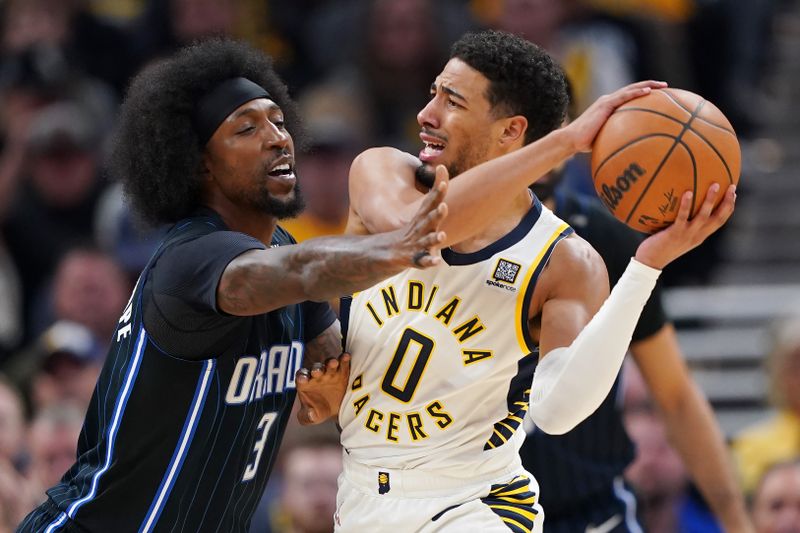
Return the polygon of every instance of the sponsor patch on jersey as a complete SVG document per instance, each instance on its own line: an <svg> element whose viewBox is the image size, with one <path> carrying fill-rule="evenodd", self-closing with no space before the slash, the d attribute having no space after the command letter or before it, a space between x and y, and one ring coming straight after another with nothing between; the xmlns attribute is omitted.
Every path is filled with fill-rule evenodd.
<svg viewBox="0 0 800 533"><path fill-rule="evenodd" d="M387 494L390 490L390 480L389 473L385 472L378 472L378 490L379 494Z"/></svg>
<svg viewBox="0 0 800 533"><path fill-rule="evenodd" d="M492 276L494 280L511 284L514 284L521 268L521 265L505 259L500 259Z"/></svg>
<svg viewBox="0 0 800 533"><path fill-rule="evenodd" d="M513 286L521 269L521 265L509 260L500 258L492 275L492 279L486 279L485 284L489 286L496 287L511 292L516 292L517 288Z"/></svg>

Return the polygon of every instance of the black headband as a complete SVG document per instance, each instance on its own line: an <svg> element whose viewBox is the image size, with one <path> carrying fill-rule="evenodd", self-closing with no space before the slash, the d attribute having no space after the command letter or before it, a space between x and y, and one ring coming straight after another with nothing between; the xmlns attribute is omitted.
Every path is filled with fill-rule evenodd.
<svg viewBox="0 0 800 533"><path fill-rule="evenodd" d="M195 130L198 136L201 147L205 146L218 127L236 108L249 101L259 98L271 98L268 92L261 86L243 77L238 77L223 81L202 97L195 107L193 118Z"/></svg>

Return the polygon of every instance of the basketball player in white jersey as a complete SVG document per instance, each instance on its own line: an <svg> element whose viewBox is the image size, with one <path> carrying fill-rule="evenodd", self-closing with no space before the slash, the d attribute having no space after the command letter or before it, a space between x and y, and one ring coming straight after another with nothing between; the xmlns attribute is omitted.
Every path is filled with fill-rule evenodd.
<svg viewBox="0 0 800 533"><path fill-rule="evenodd" d="M718 187L709 192L700 214L688 222L690 195L684 195L676 224L644 242L610 297L605 266L594 250L528 192L528 184L577 151L587 151L601 125L618 105L665 84L654 82L636 83L601 99L567 127L558 131L568 102L562 71L542 49L509 34L489 31L465 36L452 48L451 58L431 87L431 101L418 115L424 147L418 157L389 148L368 149L353 162L350 178L351 211L347 232L365 235L398 227L415 212L436 171L437 181L453 175L448 194L449 214L444 224L448 248L442 250L443 265L428 270L410 269L342 302L341 319L346 350L352 354L350 380L339 412L344 458L335 518L337 532L541 531L544 514L537 502L538 488L533 477L522 468L518 454L524 435L520 422L527 414L546 432L565 433L592 412L606 396L619 369L639 315L661 269L719 228L732 212L735 194L729 189L720 208L711 211Z"/></svg>

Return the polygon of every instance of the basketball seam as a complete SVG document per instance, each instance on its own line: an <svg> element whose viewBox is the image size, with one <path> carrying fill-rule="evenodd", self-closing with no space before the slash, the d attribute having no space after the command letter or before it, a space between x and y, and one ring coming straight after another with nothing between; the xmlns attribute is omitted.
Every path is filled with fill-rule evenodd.
<svg viewBox="0 0 800 533"><path fill-rule="evenodd" d="M594 170L594 175L597 176L606 163L616 155L632 145L649 138L664 137L668 138L674 141L676 140L676 136L665 133L650 133L631 140L618 148L606 156L599 166Z"/></svg>
<svg viewBox="0 0 800 533"><path fill-rule="evenodd" d="M628 111L637 111L655 114L681 124L685 124L682 121L666 113L643 107L624 107L616 110L615 113L618 113ZM709 126L723 131L736 137L735 131L723 126L710 121L702 117L695 117L695 120L701 121ZM686 109L681 106L681 109L685 110Z"/></svg>
<svg viewBox="0 0 800 533"><path fill-rule="evenodd" d="M733 174L728 163L714 144L701 132L691 127L692 120L689 116L689 122L683 122L672 116L662 112L642 107L628 107L619 109L615 112L626 111L640 111L644 113L651 113L670 120L679 124L683 124L684 128L678 135L682 135L688 130L698 136L717 156L724 167L728 175L728 182L733 183ZM596 175L610 159L622 150L633 144L649 137L663 136L675 139L672 135L662 134L649 134L637 138L622 146L607 156L603 161L595 170ZM722 130L736 137L736 134L727 129L706 120L705 123ZM706 100L703 100L700 104L701 106L705 104ZM696 119L702 120L702 117L696 117ZM682 105L680 109L685 109Z"/></svg>
<svg viewBox="0 0 800 533"><path fill-rule="evenodd" d="M662 89L661 92L674 103L687 112L691 114L691 110L686 107L671 93L666 89ZM726 127L726 126L715 123L709 120L702 117L695 117L698 119L709 125L716 127L732 134L735 136L735 131ZM702 100L701 104L706 101L707 100Z"/></svg>
<svg viewBox="0 0 800 533"><path fill-rule="evenodd" d="M618 109L617 112L626 111L637 111L655 114L662 117L685 126L689 125L688 130L698 136L719 158L726 170L729 183L733 183L732 173L726 160L716 147L699 131L692 128L690 124L692 121L691 117L689 123L684 123L678 119L665 113L646 108L632 107ZM735 133L722 126L720 126L696 116L696 120L702 120L707 124L731 134L735 137ZM599 171L609 158L616 154L618 150L608 156L595 171L595 175ZM637 141L653 135L648 135L635 140ZM707 100L703 100L700 105L704 105ZM680 135L686 132L686 128L679 134ZM623 148L628 146L633 143L628 143ZM681 109L685 109L681 104ZM675 138L667 134L666 136Z"/></svg>
<svg viewBox="0 0 800 533"><path fill-rule="evenodd" d="M626 223L629 223L631 218L641 201L644 197L675 148L680 143L682 144L681 140L686 131L690 129L690 125L705 104L705 100L702 100L699 104L688 120L684 125L681 131L677 136L673 144L664 156L640 195L637 199L625 220ZM691 209L690 213L694 212L694 206L696 199L697 178L696 173L696 167L695 165L693 180L694 182ZM686 150L691 154L691 150ZM694 166L694 159L691 155L693 161Z"/></svg>

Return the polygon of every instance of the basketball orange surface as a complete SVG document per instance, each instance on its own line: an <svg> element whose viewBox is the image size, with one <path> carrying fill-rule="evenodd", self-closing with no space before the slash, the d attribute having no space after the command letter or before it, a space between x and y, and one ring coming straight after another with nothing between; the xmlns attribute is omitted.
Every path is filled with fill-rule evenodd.
<svg viewBox="0 0 800 533"><path fill-rule="evenodd" d="M710 102L689 91L668 88L657 90L620 106L611 116L596 137L592 152L592 178L599 197L614 216L632 228L645 233L652 233L670 225L676 218L682 194L687 190L693 192L692 217L697 213L711 184L715 182L722 186L716 200L718 206L728 185L738 183L741 163L740 147L733 127L721 111Z"/></svg>

